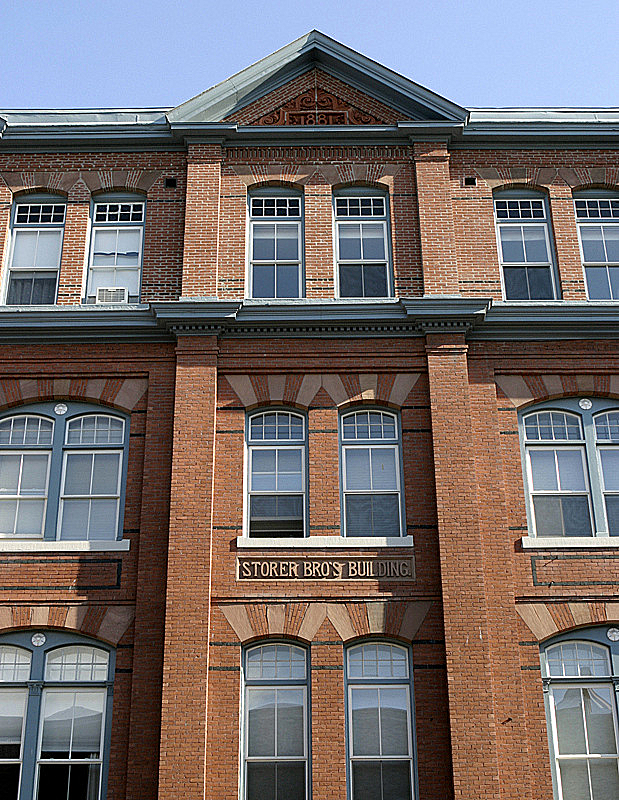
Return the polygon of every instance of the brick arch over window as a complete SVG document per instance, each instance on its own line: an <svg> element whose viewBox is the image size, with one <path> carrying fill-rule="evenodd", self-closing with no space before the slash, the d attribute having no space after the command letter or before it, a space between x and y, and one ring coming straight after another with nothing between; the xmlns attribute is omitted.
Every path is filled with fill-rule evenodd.
<svg viewBox="0 0 619 800"><path fill-rule="evenodd" d="M134 169L128 170L94 170L59 172L0 172L0 177L13 194L38 192L61 193L67 194L81 179L91 193L114 191L133 191L145 194L149 191L162 173L158 171Z"/></svg>
<svg viewBox="0 0 619 800"><path fill-rule="evenodd" d="M323 390L333 401L334 405L340 407L355 403L371 402L393 407L401 407L420 377L419 373L402 373L381 375L375 374L357 374L351 373L346 375L332 374L281 374L264 376L248 375L224 375L226 380L242 405L247 409L262 405L282 403L300 408L308 408L318 393Z"/></svg>
<svg viewBox="0 0 619 800"><path fill-rule="evenodd" d="M105 606L89 605L20 605L16 606L0 605L0 633L12 630L29 627L58 629L81 633L97 638L116 646L131 624L135 615L135 607L126 605Z"/></svg>
<svg viewBox="0 0 619 800"><path fill-rule="evenodd" d="M564 633L576 628L611 622L619 624L619 602L604 602L582 601L553 603L541 601L520 603L516 604L516 611L537 641L542 641L560 633Z"/></svg>
<svg viewBox="0 0 619 800"><path fill-rule="evenodd" d="M240 641L244 643L261 637L274 636L292 637L308 643L313 640L324 622L328 620L338 636L344 641L375 635L385 635L411 642L421 626L432 605L431 601L398 602L394 601L366 601L353 603L296 602L280 603L263 603L220 605L219 610Z"/></svg>
<svg viewBox="0 0 619 800"><path fill-rule="evenodd" d="M313 179L320 178L327 184L333 186L346 185L359 183L364 185L375 184L380 188L389 188L398 172L403 168L403 164L375 163L362 164L319 165L305 164L243 164L231 166L235 173L247 187L258 188L257 185L277 185L282 184L301 189Z"/></svg>
<svg viewBox="0 0 619 800"><path fill-rule="evenodd" d="M619 167L587 167L572 168L568 167L550 168L542 168L532 165L522 166L505 166L482 168L476 170L478 175L491 189L504 188L510 188L516 185L525 185L529 188L546 187L553 184L566 185L580 188L586 184L602 184L616 186L619 182Z"/></svg>
<svg viewBox="0 0 619 800"><path fill-rule="evenodd" d="M619 375L563 374L549 374L538 375L497 375L495 379L500 400L507 399L515 408L519 408L542 401L562 397L585 395L594 395L602 397L614 397L619 398Z"/></svg>
<svg viewBox="0 0 619 800"><path fill-rule="evenodd" d="M38 379L0 379L0 408L15 406L37 401L48 401L53 399L92 402L105 405L131 412L144 395L147 389L148 382L146 378L40 378Z"/></svg>

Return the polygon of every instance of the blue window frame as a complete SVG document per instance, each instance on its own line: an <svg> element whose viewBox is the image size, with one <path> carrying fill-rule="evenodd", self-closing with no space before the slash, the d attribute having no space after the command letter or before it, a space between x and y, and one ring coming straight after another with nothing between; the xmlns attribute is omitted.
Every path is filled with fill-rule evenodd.
<svg viewBox="0 0 619 800"><path fill-rule="evenodd" d="M553 261L553 249L546 198L539 192L512 189L494 193L494 201L497 241L504 296L506 300L545 300L558 298L556 270Z"/></svg>
<svg viewBox="0 0 619 800"><path fill-rule="evenodd" d="M270 409L251 414L247 420L247 477L246 530L250 537L304 537L306 528L306 496L307 452L306 421L303 415L283 409Z"/></svg>
<svg viewBox="0 0 619 800"><path fill-rule="evenodd" d="M93 639L57 632L28 630L0 636L0 785L3 800L55 800L62 797L78 800L105 800L111 728L112 689L115 661L115 650Z"/></svg>
<svg viewBox="0 0 619 800"><path fill-rule="evenodd" d="M333 199L336 261L336 296L342 298L373 298L393 296L393 279L391 270L388 197L385 193L373 188L357 187L335 191Z"/></svg>
<svg viewBox="0 0 619 800"><path fill-rule="evenodd" d="M31 305L54 304L56 300L58 277L60 266L66 210L66 199L55 195L38 194L19 197L14 204L12 211L11 236L5 294L7 305Z"/></svg>
<svg viewBox="0 0 619 800"><path fill-rule="evenodd" d="M347 740L349 800L411 800L416 795L414 718L411 649L386 641L366 641L346 648Z"/></svg>
<svg viewBox="0 0 619 800"><path fill-rule="evenodd" d="M303 197L301 193L290 189L266 187L252 190L248 197L249 229L249 244L248 297L259 299L275 299L300 298L304 296L303 251Z"/></svg>
<svg viewBox="0 0 619 800"><path fill-rule="evenodd" d="M559 800L608 800L619 796L619 769L617 687L619 683L619 629L604 627L583 629L556 637L545 643L541 650L541 659L555 796Z"/></svg>
<svg viewBox="0 0 619 800"><path fill-rule="evenodd" d="M340 423L341 475L342 492L343 526L345 537L398 537L402 535L404 518L401 463L401 443L399 420L395 414L377 409L360 409L341 414Z"/></svg>
<svg viewBox="0 0 619 800"><path fill-rule="evenodd" d="M619 193L599 190L586 190L574 194L574 209L578 225L581 253L588 298L592 300L619 300Z"/></svg>
<svg viewBox="0 0 619 800"><path fill-rule="evenodd" d="M127 463L129 419L127 415L92 405L62 402L29 405L0 414L0 537L58 540L114 540L121 538Z"/></svg>
<svg viewBox="0 0 619 800"><path fill-rule="evenodd" d="M520 426L523 469L527 494L527 508L530 533L542 539L546 537L619 536L619 406L610 400L597 398L573 398L546 402L526 409L520 413Z"/></svg>
<svg viewBox="0 0 619 800"><path fill-rule="evenodd" d="M145 214L145 201L142 195L120 194L111 194L99 195L92 201L92 223L90 252L86 291L86 303L97 303L139 302L141 282Z"/></svg>
<svg viewBox="0 0 619 800"><path fill-rule="evenodd" d="M242 793L243 800L304 800L309 796L310 764L308 654L304 648L285 642L269 643L247 648L244 652L243 666L244 684L244 703L242 749L243 754Z"/></svg>

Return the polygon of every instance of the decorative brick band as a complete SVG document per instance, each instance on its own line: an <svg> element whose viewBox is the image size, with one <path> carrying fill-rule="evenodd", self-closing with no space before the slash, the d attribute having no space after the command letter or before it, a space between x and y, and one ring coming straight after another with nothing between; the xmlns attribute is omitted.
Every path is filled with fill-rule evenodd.
<svg viewBox="0 0 619 800"><path fill-rule="evenodd" d="M20 606L0 606L0 631L26 627L59 628L76 631L98 638L114 645L118 643L133 621L136 609L132 606L119 605L109 606L83 605L79 606Z"/></svg>
<svg viewBox="0 0 619 800"><path fill-rule="evenodd" d="M329 620L333 628L342 641L373 634L392 636L412 641L432 605L431 601L396 602L392 601L367 601L365 602L343 603L315 602L307 603L244 604L221 605L221 612L241 643L262 636L292 636L311 643L325 621Z"/></svg>
<svg viewBox="0 0 619 800"><path fill-rule="evenodd" d="M619 602L596 602L585 601L581 602L551 603L520 603L516 605L516 611L539 642L549 637L576 627L609 622L619 622Z"/></svg>
<svg viewBox="0 0 619 800"><path fill-rule="evenodd" d="M574 187L593 185L619 186L619 168L615 167L543 168L532 166L511 167L503 166L501 167L480 168L476 170L479 177L486 182L491 189L514 183L547 186L558 183Z"/></svg>
<svg viewBox="0 0 619 800"><path fill-rule="evenodd" d="M135 169L127 170L115 170L60 172L1 172L0 176L12 193L40 191L67 194L81 180L92 193L104 191L120 190L147 193L161 175L160 171L152 171Z"/></svg>
<svg viewBox="0 0 619 800"><path fill-rule="evenodd" d="M301 378L297 375L273 375L265 376L243 375L224 375L225 378L243 406L249 408L262 404L286 404L308 408L318 393L323 389L337 407L351 403L376 402L395 407L402 406L419 378L419 373L399 373L395 375L359 374L307 374Z"/></svg>
<svg viewBox="0 0 619 800"><path fill-rule="evenodd" d="M237 165L232 168L243 183L248 186L264 183L281 183L294 184L301 188L307 184L315 175L321 176L328 185L335 186L346 184L383 184L388 187L395 176L403 166L399 164L383 164L370 163L366 164L317 165L307 164L255 164Z"/></svg>
<svg viewBox="0 0 619 800"><path fill-rule="evenodd" d="M0 407L21 405L25 403L58 399L101 403L131 412L147 391L148 382L146 378L98 378L94 379L68 378L9 379L0 379Z"/></svg>
<svg viewBox="0 0 619 800"><path fill-rule="evenodd" d="M534 402L538 402L552 398L578 394L589 394L601 396L619 396L619 375L567 375L550 374L537 376L497 375L495 379L502 394L517 408Z"/></svg>

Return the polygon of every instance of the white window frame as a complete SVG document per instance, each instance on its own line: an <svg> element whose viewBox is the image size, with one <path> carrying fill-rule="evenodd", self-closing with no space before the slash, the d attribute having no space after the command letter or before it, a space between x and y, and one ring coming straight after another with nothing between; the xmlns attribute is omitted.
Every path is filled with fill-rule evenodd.
<svg viewBox="0 0 619 800"><path fill-rule="evenodd" d="M40 199L36 194L25 198L20 198L13 204L9 246L2 292L5 304L7 304L12 273L38 272L55 273L56 281L53 304L57 302L58 290L64 240L64 234L66 222L66 199L61 197L54 197L50 199ZM14 267L13 262L15 245L19 231L37 232L38 233L51 230L59 231L59 245L58 264L54 267ZM18 207L23 206L45 206L43 205L62 206L64 210L62 222L37 223L23 222L17 222ZM37 304L28 304L36 307Z"/></svg>
<svg viewBox="0 0 619 800"><path fill-rule="evenodd" d="M346 523L346 496L351 495L372 495L389 494L397 496L399 532L398 536L402 537L406 535L405 524L405 511L403 507L403 492L401 446L401 430L397 414L378 408L358 408L350 409L340 415L339 426L341 473L341 525L344 537L349 536ZM386 450L393 450L395 454L395 464L396 490L388 490L372 489L368 490L348 490L347 485L347 463L346 452L353 449ZM344 438L344 420L348 417L358 413L378 413L392 418L394 422L395 438L356 439ZM370 451L370 466L372 456ZM372 476L370 468L370 481Z"/></svg>
<svg viewBox="0 0 619 800"><path fill-rule="evenodd" d="M307 438L307 420L304 415L286 408L263 408L248 415L246 422L245 449L244 494L245 502L244 525L245 536L254 540L285 538L273 533L269 536L256 536L251 534L251 497L256 496L295 496L302 495L302 512L303 530L300 536L290 538L300 540L308 536L307 511ZM278 450L298 450L301 455L301 491L277 490L252 490L252 473L253 453L259 450L276 452L276 473L277 477ZM303 439L271 439L251 440L251 420L264 415L283 413L301 420L303 428Z"/></svg>
<svg viewBox="0 0 619 800"><path fill-rule="evenodd" d="M299 299L305 297L304 284L304 204L302 195L293 191L271 190L262 189L248 193L247 275L246 277L247 299L266 300L278 300L282 301ZM298 260L276 259L254 259L254 229L256 225L275 225L275 247L277 247L277 226L282 224L289 225L297 225L297 242ZM252 210L252 200L265 198L284 200L294 199L299 201L299 216L254 216ZM277 297L277 266L297 265L297 295L292 298L283 298ZM274 297L254 297L254 266L267 265L274 264Z"/></svg>
<svg viewBox="0 0 619 800"><path fill-rule="evenodd" d="M0 532L0 538L12 540L25 538L30 539L42 539L44 534L46 520L49 490L50 469L52 452L52 445L50 444L46 449L34 450L25 448L21 450L16 449L12 450L0 447L0 455L17 455L21 457L18 481L18 488L21 481L23 466L23 456L28 455L47 455L47 461L44 495L28 495L18 494L14 495L2 494L2 501L7 500L17 500L17 509L14 526L14 528L17 522L17 514L19 509L20 501L25 500L43 500L43 511L41 523L41 529L39 534L17 534L15 531L11 534Z"/></svg>
<svg viewBox="0 0 619 800"><path fill-rule="evenodd" d="M559 299L558 294L558 285L551 238L550 233L550 221L546 199L538 194L524 191L520 193L515 192L507 194L499 193L493 198L493 207L495 226L495 233L500 271L502 298L508 302L542 302ZM501 227L518 227L522 229L526 227L542 227L544 231L544 236L548 260L544 262L504 262L503 257L501 231ZM507 298L505 275L505 269L526 269L530 267L545 267L549 269L553 297L544 299L528 298ZM526 217L502 218L497 217L496 201L529 201L536 200L542 203L544 214L543 218ZM523 251L526 259L526 252L524 246L524 233L520 232L523 239ZM527 275L527 285L529 285L528 274Z"/></svg>
<svg viewBox="0 0 619 800"><path fill-rule="evenodd" d="M607 196L600 194L593 195L588 192L582 195L575 195L573 201L575 218L578 230L579 249L583 272L583 276L587 299L594 302L619 302L619 296L607 298L591 298L587 276L587 267L605 267L608 280L609 290L612 296L612 286L610 281L609 268L616 267L619 273L619 261L615 262L607 259L599 262L595 261L590 262L585 260L584 248L582 240L582 230L586 227L593 227L600 228L613 226L619 229L619 216L604 217L600 216L579 216L577 207L577 203L591 201L597 202L602 201L612 201L619 202L619 195ZM605 237L602 233L603 240L605 246Z"/></svg>
<svg viewBox="0 0 619 800"><path fill-rule="evenodd" d="M94 303L97 295L91 291L91 287L93 272L105 270L114 270L116 288L124 288L116 282L116 270L121 269L127 270L132 269L138 274L138 289L137 298L132 302L140 302L142 285L144 241L146 209L146 201L135 199L108 199L103 196L93 200L88 265L84 293L85 303ZM112 265L93 265L96 233L101 231L116 232L118 243L118 232L134 230L138 232L139 237L138 263L136 267ZM95 221L98 206L105 205L142 205L142 223L117 221L109 222L99 222ZM118 256L118 248L116 248L115 263ZM136 297L128 292L128 298Z"/></svg>

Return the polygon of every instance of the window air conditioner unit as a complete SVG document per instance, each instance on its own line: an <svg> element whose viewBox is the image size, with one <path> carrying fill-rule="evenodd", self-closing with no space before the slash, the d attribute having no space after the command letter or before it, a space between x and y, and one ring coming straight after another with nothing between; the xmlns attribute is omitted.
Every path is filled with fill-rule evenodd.
<svg viewBox="0 0 619 800"><path fill-rule="evenodd" d="M121 303L128 303L128 289L125 287L98 287L96 294L96 304Z"/></svg>

